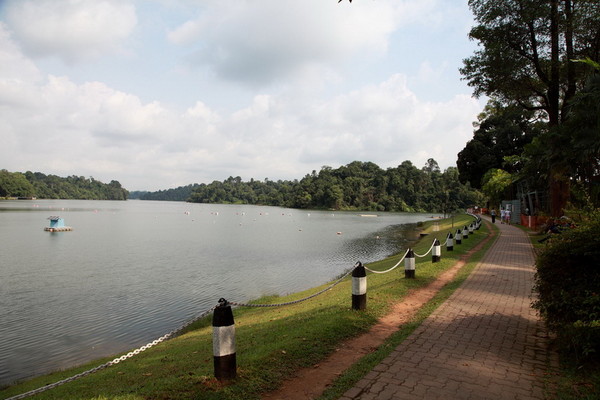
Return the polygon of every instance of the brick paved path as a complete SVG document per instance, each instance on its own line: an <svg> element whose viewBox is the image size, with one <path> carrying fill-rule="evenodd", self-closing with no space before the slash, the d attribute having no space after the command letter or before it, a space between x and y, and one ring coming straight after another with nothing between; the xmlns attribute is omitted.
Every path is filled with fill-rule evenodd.
<svg viewBox="0 0 600 400"><path fill-rule="evenodd" d="M534 310L530 309L534 259L532 248L525 234L517 227L496 223L501 231L499 237L464 284L379 365L342 396L341 400L356 399L525 399L544 399L543 380L547 364L557 366L557 355L547 350L547 335Z"/></svg>

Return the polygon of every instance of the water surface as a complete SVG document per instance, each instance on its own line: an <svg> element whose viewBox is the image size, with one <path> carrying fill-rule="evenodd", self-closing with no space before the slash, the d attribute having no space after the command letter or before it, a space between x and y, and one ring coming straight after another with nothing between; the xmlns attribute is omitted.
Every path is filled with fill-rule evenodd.
<svg viewBox="0 0 600 400"><path fill-rule="evenodd" d="M79 364L97 358L136 348L176 328L183 322L213 307L220 298L241 302L272 294L282 295L303 290L328 282L353 266L356 261L370 262L406 249L407 231L414 223L430 218L431 214L379 213L375 217L353 212L310 211L260 206L192 204L175 202L129 201L123 202L93 201L35 200L31 201L0 201L0 370L0 384ZM71 232L50 233L43 230L52 214L64 217L66 225L73 227Z"/></svg>

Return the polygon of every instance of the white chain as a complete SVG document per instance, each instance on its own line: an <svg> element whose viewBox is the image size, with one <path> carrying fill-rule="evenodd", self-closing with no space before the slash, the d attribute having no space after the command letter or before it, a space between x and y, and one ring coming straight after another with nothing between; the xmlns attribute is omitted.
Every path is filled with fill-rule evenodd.
<svg viewBox="0 0 600 400"><path fill-rule="evenodd" d="M415 256L420 257L424 257L432 251L430 250L432 250L434 246L435 240L434 241L428 251L422 255L420 255L415 252Z"/></svg>
<svg viewBox="0 0 600 400"><path fill-rule="evenodd" d="M398 263L389 269L385 271L380 271L372 270L367 267L364 268L370 272L378 274L383 274L391 271L398 267L400 265L407 255L409 251L409 249L407 249L405 253L402 257L398 262Z"/></svg>

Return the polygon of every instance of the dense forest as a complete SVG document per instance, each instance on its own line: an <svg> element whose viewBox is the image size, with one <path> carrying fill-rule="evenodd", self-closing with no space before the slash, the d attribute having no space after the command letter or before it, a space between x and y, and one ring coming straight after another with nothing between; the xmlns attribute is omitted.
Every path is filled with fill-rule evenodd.
<svg viewBox="0 0 600 400"><path fill-rule="evenodd" d="M175 201L185 201L190 198L193 190L197 188L200 185L196 183L172 189L160 190L155 192L143 191L131 191L129 194L129 199L152 200Z"/></svg>
<svg viewBox="0 0 600 400"><path fill-rule="evenodd" d="M71 176L65 178L54 175L48 175L38 172L12 172L2 169L0 172L0 197L10 198L13 197L53 199L82 199L105 200L126 200L128 196L128 191L122 188L120 183L114 180L107 184L101 182L91 177L90 178Z"/></svg>
<svg viewBox="0 0 600 400"><path fill-rule="evenodd" d="M138 198L161 200L184 200L201 203L222 203L255 204L307 209L365 210L386 211L449 212L474 205L481 205L482 199L480 193L459 182L457 169L451 167L442 172L435 160L430 159L424 167L420 169L414 166L409 160L394 168L382 169L374 163L356 161L336 169L324 165L318 173L314 171L300 180L287 181L253 180L245 182L239 177L230 177L222 182L216 181L209 184L198 184L152 193L142 193ZM178 195L184 195L191 190L189 196L177 198Z"/></svg>

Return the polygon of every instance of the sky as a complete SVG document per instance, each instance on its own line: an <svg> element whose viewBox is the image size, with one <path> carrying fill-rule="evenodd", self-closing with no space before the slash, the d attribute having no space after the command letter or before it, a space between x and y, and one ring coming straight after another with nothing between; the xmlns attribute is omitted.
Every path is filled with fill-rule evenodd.
<svg viewBox="0 0 600 400"><path fill-rule="evenodd" d="M474 20L464 0L333 0L0 0L0 168L13 172L31 171L57 175L92 177L105 183L116 180L128 190L160 190L240 176L244 180L294 180L327 166L334 168L356 161L374 162L385 170L408 160L420 169L432 157L443 170L456 164L457 154L473 136L473 123L485 105L484 99L476 99L458 71L464 58L471 56L478 46L467 37Z"/></svg>

